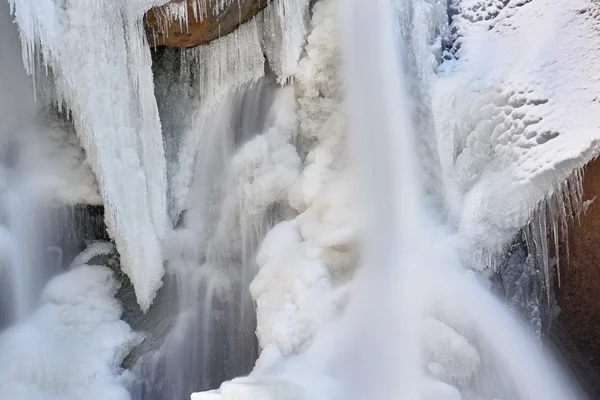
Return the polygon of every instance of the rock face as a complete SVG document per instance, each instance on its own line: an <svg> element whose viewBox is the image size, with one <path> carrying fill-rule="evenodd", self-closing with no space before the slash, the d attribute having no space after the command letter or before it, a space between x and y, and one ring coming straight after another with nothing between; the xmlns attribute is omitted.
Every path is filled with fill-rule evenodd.
<svg viewBox="0 0 600 400"><path fill-rule="evenodd" d="M557 289L557 297L561 311L556 322L557 326L574 345L579 353L586 363L595 373L595 384L597 393L600 397L600 159L596 159L588 164L585 169L584 182L584 201L596 198L589 206L586 212L581 218L581 222L570 229L568 242L569 250L569 265L562 268L561 275L561 287ZM563 248L562 254L567 255Z"/></svg>
<svg viewBox="0 0 600 400"><path fill-rule="evenodd" d="M194 13L194 9L198 10L197 4L204 0L175 0L171 3L151 9L145 16L145 26L150 45L154 47L164 45L172 47L192 47L207 43L232 32L241 24L246 22L266 6L270 0L240 0L232 1L220 13L214 13L210 6L207 15L194 15L201 12ZM170 10L176 10L179 15L184 15L185 7L187 7L187 23L176 18ZM206 0L210 5L214 2Z"/></svg>

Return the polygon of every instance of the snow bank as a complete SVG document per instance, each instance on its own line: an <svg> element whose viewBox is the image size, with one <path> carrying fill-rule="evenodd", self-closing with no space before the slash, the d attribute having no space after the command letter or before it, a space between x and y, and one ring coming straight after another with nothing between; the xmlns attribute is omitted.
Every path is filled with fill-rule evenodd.
<svg viewBox="0 0 600 400"><path fill-rule="evenodd" d="M129 400L130 396L120 379L120 364L133 346L141 340L120 318L122 311L120 304L114 298L118 285L110 269L100 266L81 265L49 282L43 293L43 304L30 318L0 334L0 399L60 400Z"/></svg>
<svg viewBox="0 0 600 400"><path fill-rule="evenodd" d="M455 2L458 13L454 16L452 26L456 32L455 43L446 53L447 61L439 68L440 78L436 83L433 101L439 147L445 179L446 196L450 204L450 214L459 227L460 235L468 249L492 248L508 240L527 223L540 202L549 200L574 172L599 154L600 102L597 95L599 84L596 67L599 60L598 5L582 0L565 2L560 0L514 0L492 3L481 0L462 0Z"/></svg>
<svg viewBox="0 0 600 400"><path fill-rule="evenodd" d="M69 109L77 132L98 180L106 212L106 223L120 253L123 271L129 276L136 291L138 301L143 311L148 308L162 283L163 269L161 251L161 242L167 228L165 160L159 118L153 91L150 54L143 27L143 13L158 1L141 0L116 4L111 1L67 1L43 0L34 4L26 0L9 0L20 30L24 62L28 73L35 75L40 56L46 66L51 67L56 90L57 105Z"/></svg>

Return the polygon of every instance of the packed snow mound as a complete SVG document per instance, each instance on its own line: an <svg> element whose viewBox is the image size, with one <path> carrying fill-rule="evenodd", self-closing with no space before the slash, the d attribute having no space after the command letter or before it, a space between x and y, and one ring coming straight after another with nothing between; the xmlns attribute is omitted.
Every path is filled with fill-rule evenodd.
<svg viewBox="0 0 600 400"><path fill-rule="evenodd" d="M121 305L113 298L119 286L110 269L100 266L81 265L49 282L43 293L43 304L30 318L8 329L0 335L0 398L8 399L55 400L130 400L130 395L120 379L121 372L120 364L133 346L139 343L140 339L121 318Z"/></svg>
<svg viewBox="0 0 600 400"><path fill-rule="evenodd" d="M600 57L597 50L600 46L598 4L585 0L517 0L503 1L481 0L462 0L454 3L457 13L453 16L454 44L445 53L446 60L439 68L439 80L434 84L433 104L440 156L450 214L468 248L490 248L508 240L525 225L539 203L550 198L576 169L583 166L598 154L600 134L600 101L597 93L600 86L597 75L597 67Z"/></svg>

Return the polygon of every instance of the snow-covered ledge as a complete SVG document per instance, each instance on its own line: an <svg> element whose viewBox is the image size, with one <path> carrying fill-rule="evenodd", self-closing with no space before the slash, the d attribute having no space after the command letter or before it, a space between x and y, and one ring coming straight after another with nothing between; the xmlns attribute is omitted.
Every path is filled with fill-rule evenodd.
<svg viewBox="0 0 600 400"><path fill-rule="evenodd" d="M528 222L538 205L565 188L565 182L572 177L566 191L579 191L581 186L580 168L598 155L600 136L600 81L597 66L600 59L599 4L588 0L512 0L508 1L468 0L454 0L452 4L456 13L453 18L454 42L438 72L439 78L434 87L433 100L438 149L450 212L467 247L493 250L500 243L508 240Z"/></svg>

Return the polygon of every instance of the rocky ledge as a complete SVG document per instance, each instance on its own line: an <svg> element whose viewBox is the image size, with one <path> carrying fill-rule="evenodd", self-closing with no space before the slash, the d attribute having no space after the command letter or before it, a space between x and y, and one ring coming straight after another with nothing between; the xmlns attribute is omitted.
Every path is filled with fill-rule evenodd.
<svg viewBox="0 0 600 400"><path fill-rule="evenodd" d="M163 6L151 9L146 14L144 23L150 45L154 47L165 45L172 47L192 47L208 43L230 33L254 16L268 4L269 0L241 0L233 1L219 12L214 12L210 8L206 14L200 13L198 5L203 0L176 0ZM178 18L177 15L183 16L187 14L187 22L183 19Z"/></svg>

